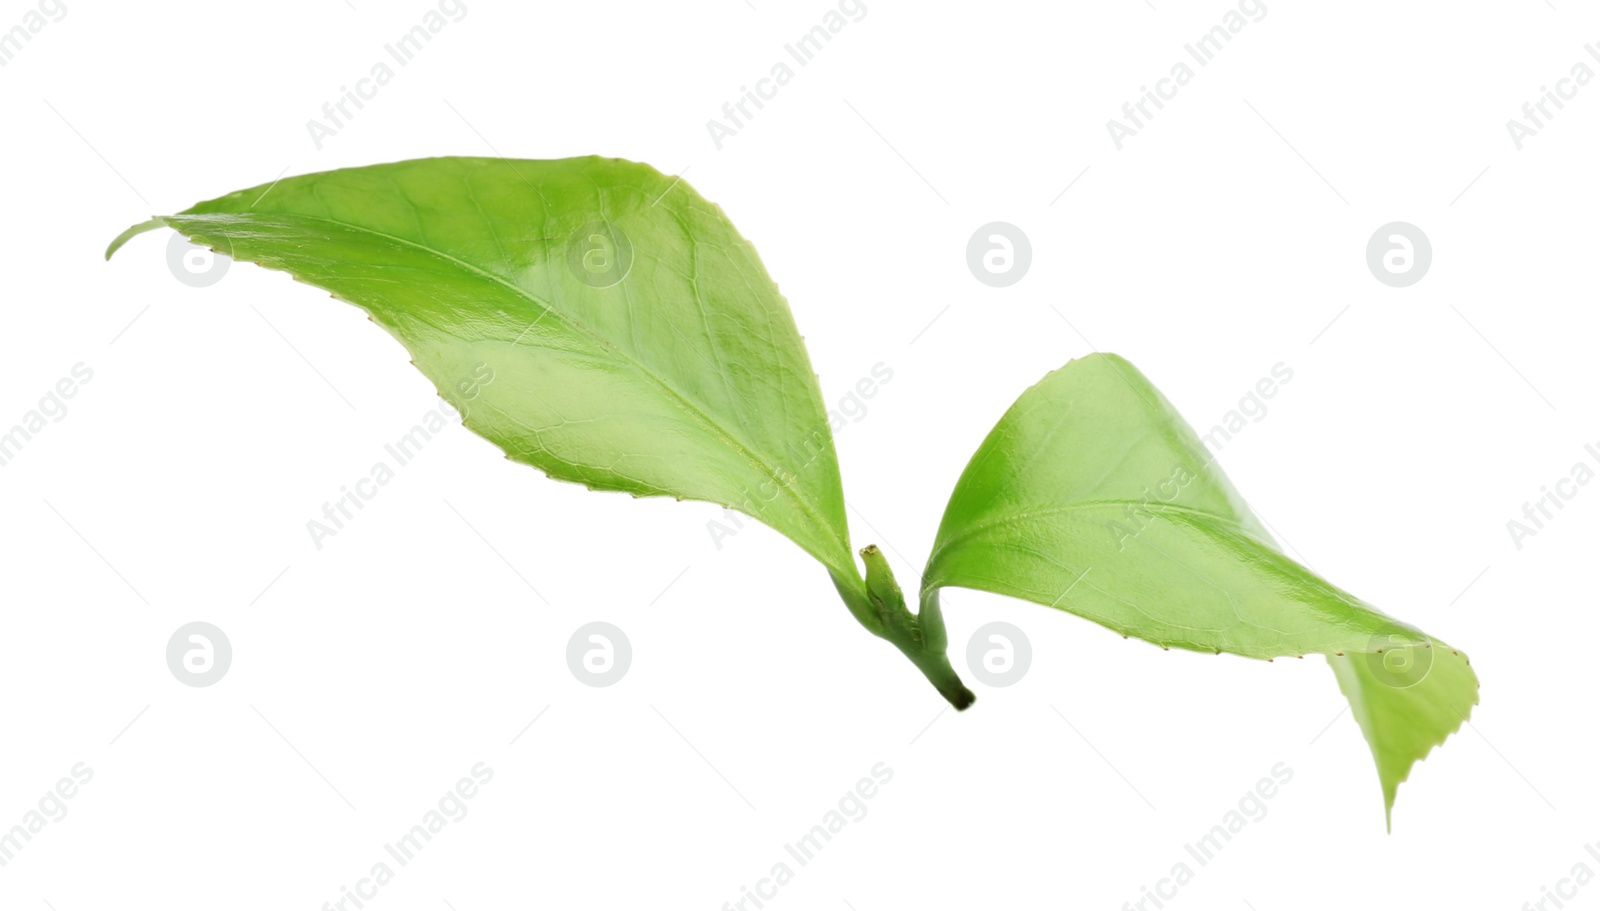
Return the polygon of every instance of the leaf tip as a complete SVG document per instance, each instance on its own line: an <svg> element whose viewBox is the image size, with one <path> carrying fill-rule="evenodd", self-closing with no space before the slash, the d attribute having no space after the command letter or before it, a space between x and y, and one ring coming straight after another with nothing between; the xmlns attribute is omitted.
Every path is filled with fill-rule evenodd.
<svg viewBox="0 0 1600 911"><path fill-rule="evenodd" d="M129 227L112 240L105 251L104 256L107 261L111 259L115 252L135 236L166 225L166 220L158 216L144 222Z"/></svg>

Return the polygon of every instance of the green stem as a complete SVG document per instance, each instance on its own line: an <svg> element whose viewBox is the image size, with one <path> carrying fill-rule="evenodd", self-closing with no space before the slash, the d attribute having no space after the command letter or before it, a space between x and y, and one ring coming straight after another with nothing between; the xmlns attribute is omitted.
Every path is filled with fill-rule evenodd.
<svg viewBox="0 0 1600 911"><path fill-rule="evenodd" d="M919 614L913 615L907 608L903 594L884 555L873 545L859 551L867 570L865 579L844 577L837 573L831 573L836 588L856 619L870 631L893 644L921 671L947 701L960 711L975 702L975 696L961 681L950 664L946 654L947 638L936 593L924 600Z"/></svg>

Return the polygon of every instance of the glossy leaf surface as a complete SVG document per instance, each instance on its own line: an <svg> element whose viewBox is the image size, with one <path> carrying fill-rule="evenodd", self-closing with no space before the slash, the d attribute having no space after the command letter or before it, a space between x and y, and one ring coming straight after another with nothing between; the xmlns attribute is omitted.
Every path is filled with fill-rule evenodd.
<svg viewBox="0 0 1600 911"><path fill-rule="evenodd" d="M938 589L951 585L1012 596L1067 611L1160 646L1267 658L1326 654L1375 756L1388 812L1412 765L1459 727L1477 701L1477 680L1464 655L1387 616L1286 556L1169 402L1127 360L1098 353L1070 363L1026 391L991 431L961 476L944 515L923 579L923 609L937 608Z"/></svg>
<svg viewBox="0 0 1600 911"><path fill-rule="evenodd" d="M683 182L639 163L592 157L551 161L436 158L298 176L239 191L129 229L111 245L108 256L138 232L166 224L204 246L287 273L361 308L405 346L416 365L465 416L465 426L501 447L510 458L595 489L709 501L747 513L794 540L836 576L859 581L849 543L838 467L819 387L789 309L752 248L720 211Z"/></svg>

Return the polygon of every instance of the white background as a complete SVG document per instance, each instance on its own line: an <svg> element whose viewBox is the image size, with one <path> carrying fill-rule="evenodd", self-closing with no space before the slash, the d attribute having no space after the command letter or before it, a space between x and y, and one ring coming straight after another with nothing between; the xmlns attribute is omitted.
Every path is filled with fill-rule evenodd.
<svg viewBox="0 0 1600 911"><path fill-rule="evenodd" d="M11 426L80 361L94 376L1 471L0 828L15 825L79 761L95 776L0 873L0 908L319 908L353 884L478 761L495 777L367 907L468 911L517 907L718 909L752 885L877 762L895 777L769 908L1120 908L1154 883L1278 761L1295 778L1168 907L1234 909L1343 908L1352 900L1416 907L1518 908L1594 857L1594 559L1600 485L1587 486L1519 550L1505 526L1599 444L1594 267L1600 87L1588 85L1519 152L1505 124L1600 42L1600 16L1576 3L1290 5L1273 1L1120 152L1104 126L1231 8L1226 3L928 4L875 0L719 151L705 125L832 7L818 2L502 3L475 0L319 151L305 127L431 7L366 0L188 6L71 1L0 70L5 136L0 425ZM753 240L790 301L831 405L881 362L894 376L837 437L855 545L883 544L912 588L951 486L984 433L1026 385L1092 346L1133 359L1197 427L1215 424L1279 361L1295 376L1220 456L1230 476L1298 556L1335 582L1471 654L1483 691L1471 723L1413 771L1387 836L1373 762L1325 664L1168 653L1047 608L957 590L946 610L958 669L972 630L1003 618L1031 637L1033 669L958 716L895 651L855 625L818 567L784 538L752 523L717 548L706 528L715 507L596 494L547 480L458 427L436 439L339 535L316 550L305 525L439 401L395 341L319 291L243 263L200 290L167 271L165 231L137 239L108 265L103 246L126 225L277 176L439 154L549 157L620 155L681 173ZM168 636L193 619L218 624L235 649L230 673L207 689L180 685L164 662ZM1422 282L1396 290L1369 273L1363 250L1376 227L1399 219L1427 231L1435 258ZM602 618L627 631L635 663L615 687L580 685L563 658L573 629ZM994 290L967 272L968 236L996 219L1028 232L1034 263L1020 283ZM7 0L0 30L35 7Z"/></svg>

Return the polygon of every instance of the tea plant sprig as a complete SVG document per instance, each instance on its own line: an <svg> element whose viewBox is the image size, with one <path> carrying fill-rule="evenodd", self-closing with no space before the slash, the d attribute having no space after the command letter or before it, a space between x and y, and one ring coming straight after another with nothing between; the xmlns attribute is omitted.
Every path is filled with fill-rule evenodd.
<svg viewBox="0 0 1600 911"><path fill-rule="evenodd" d="M751 246L720 211L685 183L642 164L589 157L550 161L439 157L293 177L240 191L131 227L109 245L107 258L136 234L166 225L199 244L294 276L362 309L410 352L413 362L463 414L465 426L546 475L599 490L707 501L745 513L788 537L824 566L846 607L866 629L898 647L956 709L975 700L949 663L938 592L951 585L1003 594L1067 611L1156 645L1261 658L1325 654L1377 761L1387 815L1412 766L1460 726L1477 700L1477 679L1463 655L1331 585L1284 554L1170 404L1131 364L1111 354L1072 361L1023 393L985 439L955 486L911 612L884 555L872 545L852 555L838 462L818 382L788 307ZM464 383L476 393L468 404L453 393ZM472 383L487 366L496 382Z"/></svg>

